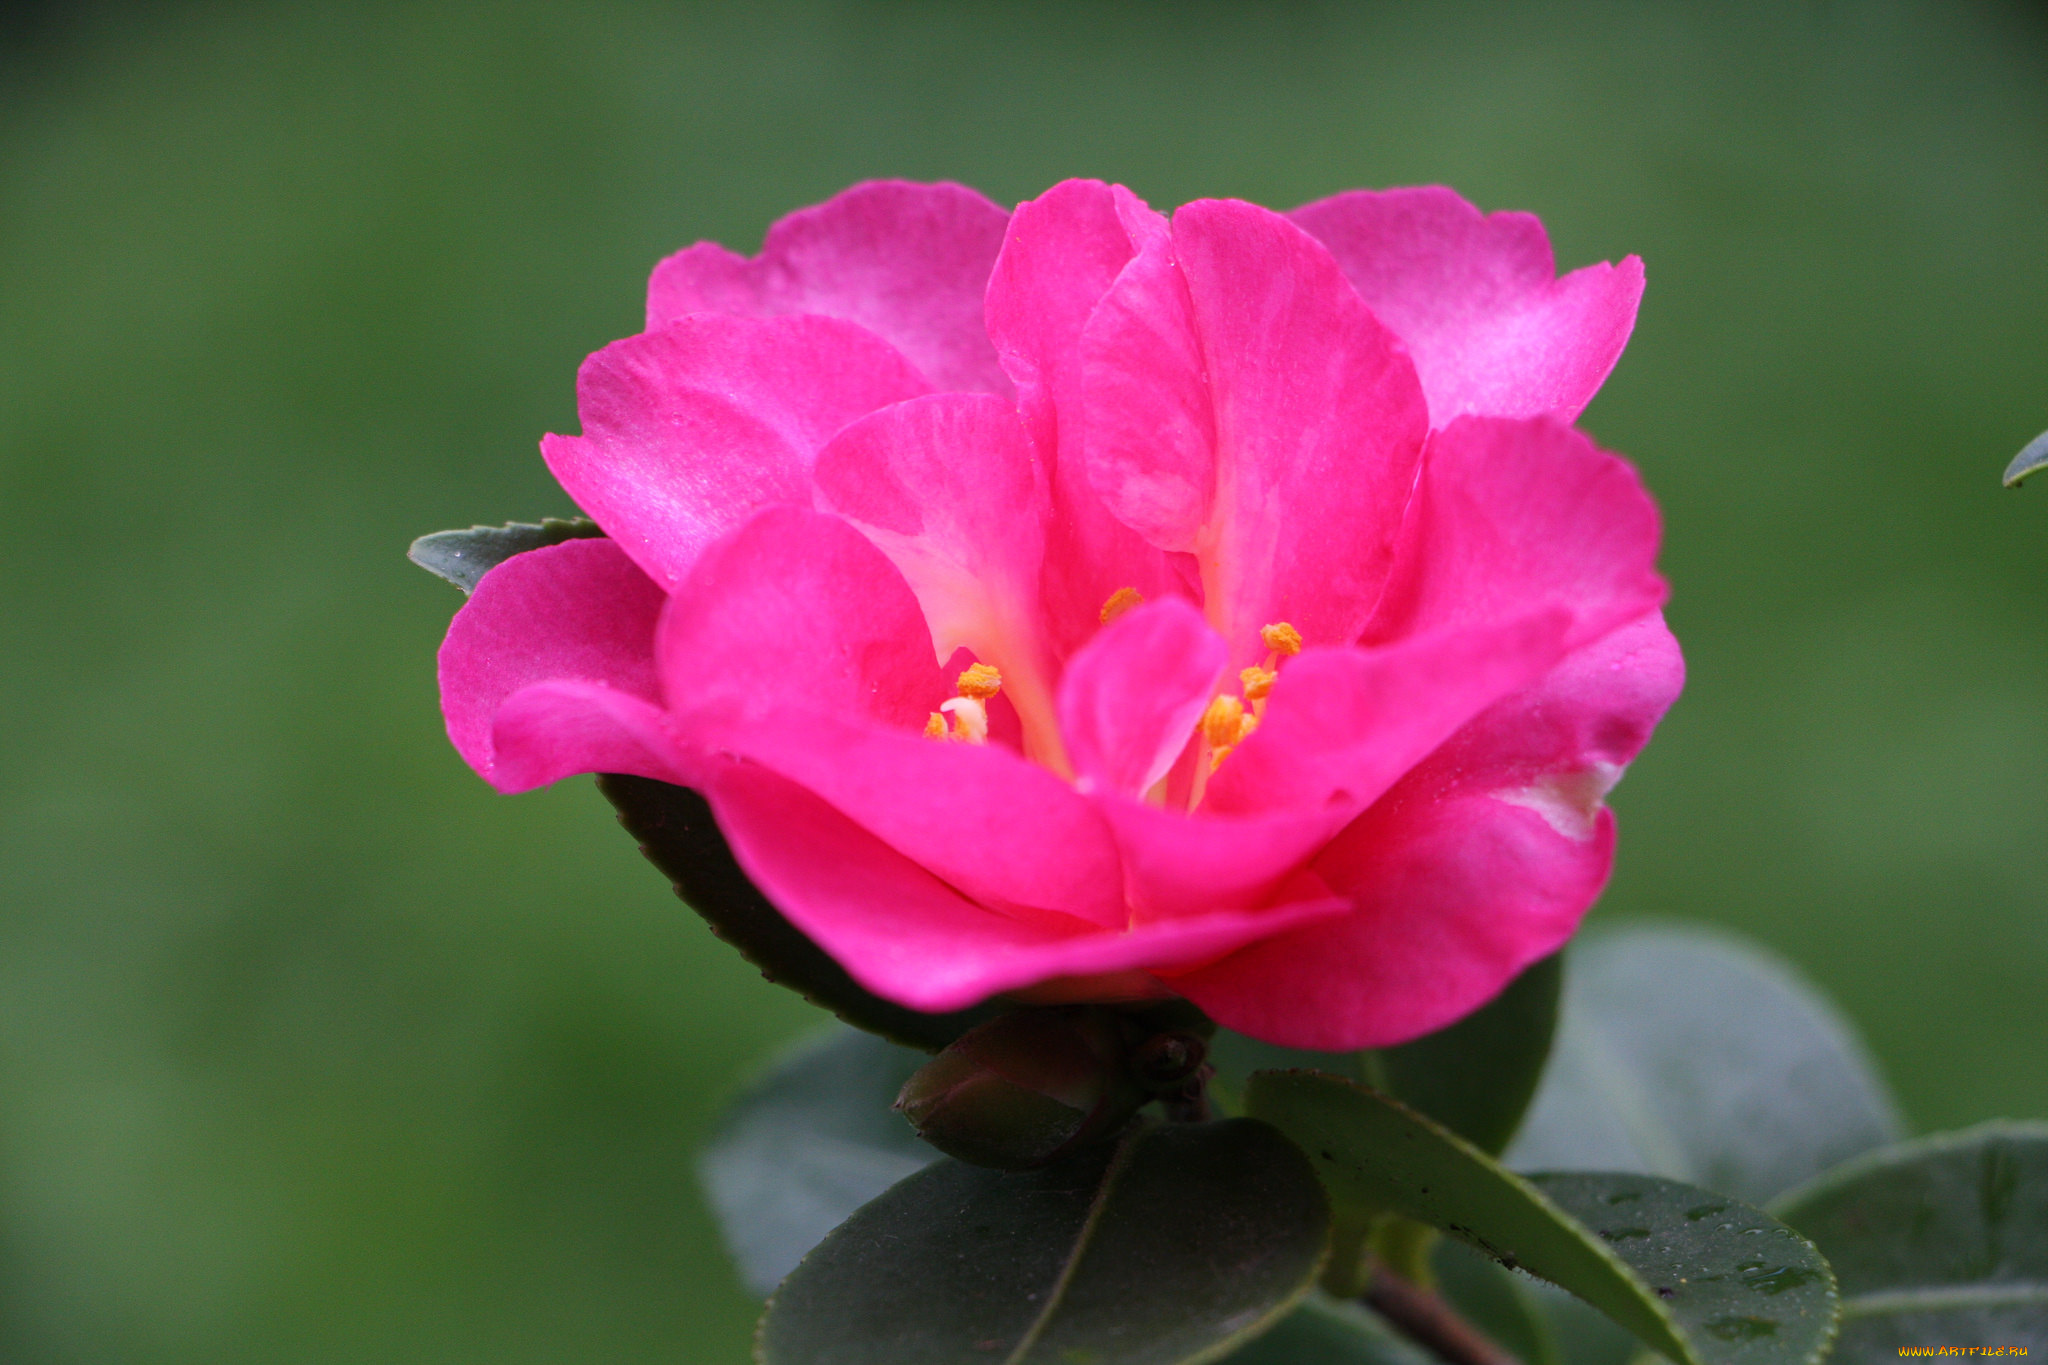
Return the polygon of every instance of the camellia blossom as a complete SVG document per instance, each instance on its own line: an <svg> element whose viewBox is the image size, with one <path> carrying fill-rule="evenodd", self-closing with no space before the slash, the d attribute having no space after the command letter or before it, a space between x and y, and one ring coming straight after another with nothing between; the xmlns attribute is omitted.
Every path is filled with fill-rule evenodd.
<svg viewBox="0 0 2048 1365"><path fill-rule="evenodd" d="M1632 470L1571 426L1625 346L1644 282L1636 258L1556 276L1546 234L1532 215L1483 214L1444 188L1345 193L1284 214L1239 201L1198 200L1165 217L1119 186L1069 180L1010 213L956 184L866 183L778 223L755 258L699 243L660 263L650 285L646 330L591 355L578 378L582 435L545 438L547 466L606 534L517 555L490 572L454 621L439 660L447 728L460 754L504 792L590 771L632 773L702 790L743 869L786 916L880 997L938 1012L1004 993L1035 1001L1186 996L1227 1027L1284 1045L1337 1050L1396 1043L1455 1021L1568 938L1609 875L1615 830L1602 800L1680 689L1683 662L1660 614L1659 517Z"/></svg>

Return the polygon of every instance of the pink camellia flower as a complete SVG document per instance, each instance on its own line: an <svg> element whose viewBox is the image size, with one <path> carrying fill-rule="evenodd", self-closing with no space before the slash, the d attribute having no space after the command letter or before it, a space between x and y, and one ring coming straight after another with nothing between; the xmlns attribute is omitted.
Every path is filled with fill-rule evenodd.
<svg viewBox="0 0 2048 1365"><path fill-rule="evenodd" d="M1284 1045L1337 1050L1396 1043L1455 1021L1568 938L1609 874L1615 831L1602 800L1681 687L1683 663L1660 615L1659 518L1631 469L1570 426L1624 348L1643 285L1636 258L1556 276L1543 228L1528 214L1483 215L1443 188L1348 193L1283 214L1234 200L1196 201L1165 217L1119 186L1069 180L1009 213L961 186L870 182L779 222L753 259L702 243L663 261L652 277L646 330L595 353L578 378L583 433L542 442L553 475L608 534L519 555L490 572L452 624L439 665L448 730L461 755L504 792L596 770L637 774L702 790L743 868L788 918L880 997L939 1012L1005 993L1042 1001L1185 995L1226 1026Z"/></svg>

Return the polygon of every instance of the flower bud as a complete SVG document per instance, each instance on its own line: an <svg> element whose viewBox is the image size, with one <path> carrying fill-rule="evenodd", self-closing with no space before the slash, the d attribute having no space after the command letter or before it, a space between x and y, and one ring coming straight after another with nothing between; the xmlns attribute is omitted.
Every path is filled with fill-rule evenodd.
<svg viewBox="0 0 2048 1365"><path fill-rule="evenodd" d="M1045 1164L1120 1130L1149 1096L1132 1078L1125 1064L1123 1038L1115 1021L1103 1010L1087 1007L1021 1009L994 1018L961 1036L910 1078L895 1103L923 1139L957 1159L997 1169L1027 1169Z"/></svg>
<svg viewBox="0 0 2048 1365"><path fill-rule="evenodd" d="M1207 1056L1207 1045L1204 1039L1191 1032L1171 1030L1152 1035L1137 1046L1131 1054L1129 1066L1135 1080L1149 1093L1155 1095L1176 1095L1201 1076Z"/></svg>

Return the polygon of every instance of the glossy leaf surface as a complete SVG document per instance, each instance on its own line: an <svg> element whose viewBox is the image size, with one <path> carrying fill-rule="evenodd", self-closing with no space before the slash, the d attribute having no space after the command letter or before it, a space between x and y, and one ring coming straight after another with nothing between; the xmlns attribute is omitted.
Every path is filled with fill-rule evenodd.
<svg viewBox="0 0 2048 1365"><path fill-rule="evenodd" d="M2048 1346L2048 1123L1997 1122L1875 1151L1789 1193L1773 1210L1820 1246L1834 1263L1843 1298L1843 1332L1835 1359L1849 1365L1898 1360L1903 1348L1931 1346Z"/></svg>
<svg viewBox="0 0 2048 1365"><path fill-rule="evenodd" d="M1695 929L1645 927L1592 937L1574 946L1555 1045L1542 1086L1505 1160L1517 1170L1625 1170L1665 1176L1761 1203L1851 1156L1897 1139L1896 1109L1854 1034L1823 997L1780 960L1729 936Z"/></svg>
<svg viewBox="0 0 2048 1365"><path fill-rule="evenodd" d="M460 588L465 594L473 592L487 571L516 555L576 538L601 537L604 533L594 522L584 518L546 519L539 523L511 523L495 527L481 526L435 533L417 538L407 550L410 561Z"/></svg>
<svg viewBox="0 0 2048 1365"><path fill-rule="evenodd" d="M894 1041L934 1052L997 1010L989 1005L946 1014L921 1013L879 998L855 982L845 969L796 928L754 887L734 858L704 798L693 790L637 776L606 774L597 779L599 788L618 811L620 822L639 842L643 853L672 883L677 893L770 981L786 986L850 1024Z"/></svg>
<svg viewBox="0 0 2048 1365"><path fill-rule="evenodd" d="M1254 1076L1247 1091L1247 1108L1281 1128L1308 1152L1329 1189L1340 1221L1391 1212L1431 1224L1503 1262L1549 1280L1591 1303L1654 1349L1685 1364L1806 1365L1823 1355L1834 1328L1833 1280L1818 1252L1767 1216L1734 1200L1674 1182L1641 1175L1562 1174L1525 1180L1445 1129L1384 1095L1324 1074L1267 1072Z"/></svg>
<svg viewBox="0 0 2048 1365"><path fill-rule="evenodd" d="M1003 1365L1067 1365L1079 1361L1164 1365L1216 1359L1282 1317L1308 1289L1320 1266L1328 1236L1328 1207L1314 1171L1300 1152L1266 1124L1242 1120L1138 1128L1122 1141L1041 1171L998 1172L945 1159L911 1176L857 1212L803 1260L772 1299L756 1340L762 1365L943 1365L983 1360Z"/></svg>
<svg viewBox="0 0 2048 1365"><path fill-rule="evenodd" d="M1398 1047L1349 1053L1322 1053L1283 1048L1219 1029L1212 1052L1224 1101L1234 1104L1250 1074L1259 1069L1314 1069L1368 1084L1423 1112L1488 1152L1498 1153L1512 1137L1537 1090L1557 1020L1564 973L1561 956L1555 955L1530 966L1487 1006L1446 1029Z"/></svg>
<svg viewBox="0 0 2048 1365"><path fill-rule="evenodd" d="M925 1054L843 1026L802 1043L776 1062L729 1107L699 1159L699 1174L726 1243L748 1288L765 1298L811 1248L862 1205L938 1158L890 1106L904 1082L927 1059Z"/></svg>

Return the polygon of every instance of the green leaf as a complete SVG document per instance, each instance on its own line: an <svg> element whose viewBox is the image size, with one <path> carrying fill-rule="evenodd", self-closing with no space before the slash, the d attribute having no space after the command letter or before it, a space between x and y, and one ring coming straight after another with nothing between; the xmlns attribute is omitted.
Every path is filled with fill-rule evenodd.
<svg viewBox="0 0 2048 1365"><path fill-rule="evenodd" d="M1437 1291L1473 1325L1527 1365L1562 1365L1554 1330L1537 1295L1542 1282L1510 1272L1475 1249L1453 1239L1439 1239L1431 1261ZM1575 1357L1570 1365L1582 1365Z"/></svg>
<svg viewBox="0 0 2048 1365"><path fill-rule="evenodd" d="M2006 487L2017 487L2027 477L2048 464L2048 432L2044 432L2025 446L2019 454L2010 462L2003 475L2003 481Z"/></svg>
<svg viewBox="0 0 2048 1365"><path fill-rule="evenodd" d="M461 589L465 594L472 593L488 571L516 555L573 539L602 537L604 533L594 522L583 518L561 519L549 518L539 523L510 523L497 527L477 526L466 529L437 532L416 539L408 549L408 559Z"/></svg>
<svg viewBox="0 0 2048 1365"><path fill-rule="evenodd" d="M835 1028L803 1042L772 1064L726 1111L699 1160L698 1172L726 1243L748 1288L765 1298L811 1248L860 1207L938 1157L890 1107L903 1083L928 1057L851 1028Z"/></svg>
<svg viewBox="0 0 2048 1365"><path fill-rule="evenodd" d="M1489 1005L1444 1030L1379 1053L1383 1089L1491 1154L1502 1151L1516 1132L1538 1088L1552 1044L1565 973L1561 955L1553 955L1530 966Z"/></svg>
<svg viewBox="0 0 2048 1365"><path fill-rule="evenodd" d="M1316 1292L1272 1329L1224 1358L1225 1365L1436 1365L1435 1358L1397 1334L1376 1315L1355 1304L1333 1300Z"/></svg>
<svg viewBox="0 0 2048 1365"><path fill-rule="evenodd" d="M1554 1173L1529 1178L1550 1201L1606 1243L1654 1293L1701 1361L1810 1362L1824 1358L1836 1334L1838 1302L1835 1277L1821 1252L1796 1232L1752 1206L1682 1183L1649 1176L1596 1173Z"/></svg>
<svg viewBox="0 0 2048 1365"><path fill-rule="evenodd" d="M1785 1195L1772 1210L1819 1245L1834 1264L1843 1296L1843 1331L1836 1358L1846 1365L1898 1360L1901 1347L2048 1345L2048 1123L2004 1121L1918 1140L1860 1157Z"/></svg>
<svg viewBox="0 0 2048 1365"><path fill-rule="evenodd" d="M992 1005L944 1014L920 1012L886 1001L857 984L837 962L797 929L754 886L736 862L702 795L692 790L637 776L607 774L597 777L598 788L617 809L620 822L639 842L643 853L672 883L677 893L725 940L762 971L764 978L794 990L853 1026L934 1053L978 1022L998 1012Z"/></svg>
<svg viewBox="0 0 2048 1365"><path fill-rule="evenodd" d="M1555 955L1533 964L1486 1006L1447 1028L1399 1047L1348 1053L1325 1053L1288 1049L1220 1030L1211 1048L1224 1104L1235 1104L1249 1075L1259 1069L1315 1069L1372 1085L1423 1112L1490 1153L1498 1153L1512 1137L1537 1089L1556 1023L1564 974L1561 958Z"/></svg>
<svg viewBox="0 0 2048 1365"><path fill-rule="evenodd" d="M1859 1152L1897 1140L1896 1109L1853 1032L1819 993L1776 957L1725 935L1687 928L1648 927L1592 937L1574 946L1555 1047L1542 1086L1505 1161L1518 1170L1625 1170L1666 1176L1760 1203Z"/></svg>
<svg viewBox="0 0 2048 1365"><path fill-rule="evenodd" d="M1339 1226L1389 1212L1432 1224L1502 1262L1552 1281L1591 1303L1654 1349L1686 1365L1806 1365L1822 1356L1835 1329L1833 1280L1819 1252L1764 1214L1729 1198L1656 1177L1626 1174L1554 1174L1526 1179L1512 1174L1469 1143L1393 1099L1338 1078L1304 1071L1254 1075L1246 1093L1250 1112L1275 1124L1310 1155L1330 1192Z"/></svg>
<svg viewBox="0 0 2048 1365"><path fill-rule="evenodd" d="M1135 1128L1124 1140L1053 1167L1018 1173L993 1171L947 1159L916 1173L856 1213L804 1259L771 1300L756 1338L761 1365L951 1365L964 1360L1010 1365L1166 1365L1217 1359L1277 1321L1311 1286L1325 1250L1329 1208L1304 1156L1267 1125L1238 1118L1210 1124Z"/></svg>

